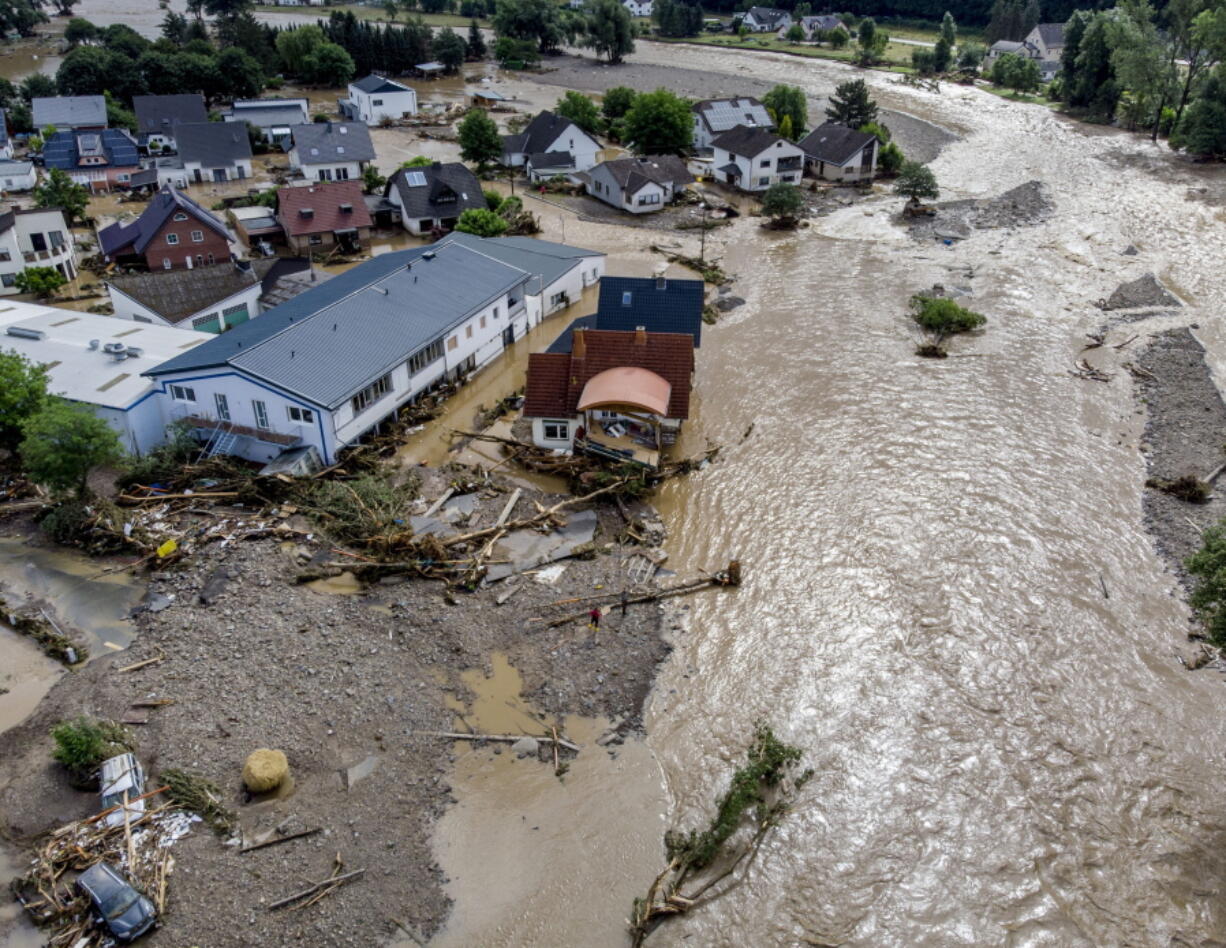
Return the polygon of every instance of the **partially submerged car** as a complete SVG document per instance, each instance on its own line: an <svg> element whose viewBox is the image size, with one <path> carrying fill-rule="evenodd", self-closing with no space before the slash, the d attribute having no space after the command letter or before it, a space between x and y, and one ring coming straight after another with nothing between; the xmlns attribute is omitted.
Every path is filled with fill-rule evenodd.
<svg viewBox="0 0 1226 948"><path fill-rule="evenodd" d="M142 767L134 754L125 753L104 761L101 768L101 778L102 810L118 807L102 819L109 828L124 825L126 810L128 820L135 821L145 813L145 800L139 799L144 793L145 779Z"/></svg>
<svg viewBox="0 0 1226 948"><path fill-rule="evenodd" d="M88 897L92 904L92 913L100 924L119 942L130 942L148 932L156 922L156 909L150 900L135 889L121 873L108 863L99 862L83 872L78 878L76 884Z"/></svg>

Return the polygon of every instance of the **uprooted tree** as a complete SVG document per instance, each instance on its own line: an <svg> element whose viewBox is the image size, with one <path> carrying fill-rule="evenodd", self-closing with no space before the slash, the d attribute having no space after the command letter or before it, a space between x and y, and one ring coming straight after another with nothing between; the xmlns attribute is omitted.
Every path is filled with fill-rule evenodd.
<svg viewBox="0 0 1226 948"><path fill-rule="evenodd" d="M811 768L794 774L801 757L801 749L778 740L769 726L759 723L747 754L748 763L736 771L718 805L714 818L704 831L669 831L664 838L670 864L655 879L644 897L635 899L630 928L634 946L641 946L656 926L667 918L684 913L723 894L718 885L738 871L747 868L766 837L789 810L798 790L812 775ZM753 830L744 844L734 845L732 840L744 826Z"/></svg>
<svg viewBox="0 0 1226 948"><path fill-rule="evenodd" d="M1207 637L1212 644L1219 647L1226 647L1226 523L1220 523L1205 530L1202 536L1202 547L1185 561L1186 569L1196 580L1189 602Z"/></svg>
<svg viewBox="0 0 1226 948"><path fill-rule="evenodd" d="M917 355L934 358L944 358L946 354L944 344L950 336L975 330L983 326L987 319L983 315L965 308L947 298L917 294L911 297L911 317L923 331L926 338L917 348Z"/></svg>

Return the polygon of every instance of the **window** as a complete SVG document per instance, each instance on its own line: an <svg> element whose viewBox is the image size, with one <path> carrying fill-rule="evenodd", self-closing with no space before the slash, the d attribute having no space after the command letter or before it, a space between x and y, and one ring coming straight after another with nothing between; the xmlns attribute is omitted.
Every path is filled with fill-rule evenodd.
<svg viewBox="0 0 1226 948"><path fill-rule="evenodd" d="M39 233L32 233L30 236L31 244L34 251L38 252L45 251L47 248L46 240L43 234Z"/></svg>
<svg viewBox="0 0 1226 948"><path fill-rule="evenodd" d="M11 273L8 273L0 275L0 283L5 287L13 287L15 284L15 278L16 274Z"/></svg>
<svg viewBox="0 0 1226 948"><path fill-rule="evenodd" d="M300 423L309 424L313 423L314 419L313 411L295 406L287 406L287 413L290 421Z"/></svg>
<svg viewBox="0 0 1226 948"><path fill-rule="evenodd" d="M348 168L343 167L336 169L336 180L341 181L349 179L349 173Z"/></svg>
<svg viewBox="0 0 1226 948"><path fill-rule="evenodd" d="M266 404L262 401L254 399L252 403L256 427L262 429L268 429L269 425Z"/></svg>
<svg viewBox="0 0 1226 948"><path fill-rule="evenodd" d="M782 175L782 181L787 182L791 182L795 180L795 175Z"/></svg>
<svg viewBox="0 0 1226 948"><path fill-rule="evenodd" d="M569 421L549 420L543 421L543 435L546 440L566 441L570 439L569 426Z"/></svg>
<svg viewBox="0 0 1226 948"><path fill-rule="evenodd" d="M381 99L372 99L372 106L383 106L383 100Z"/></svg>
<svg viewBox="0 0 1226 948"><path fill-rule="evenodd" d="M638 197L638 205L642 206L660 204L661 196L657 193L649 193Z"/></svg>
<svg viewBox="0 0 1226 948"><path fill-rule="evenodd" d="M172 262L170 258L163 258L163 267L168 270L172 268Z"/></svg>
<svg viewBox="0 0 1226 948"><path fill-rule="evenodd" d="M173 217L174 222L181 222L189 220L185 213L176 213Z"/></svg>
<svg viewBox="0 0 1226 948"><path fill-rule="evenodd" d="M177 234L172 233L168 233L165 238L168 245L177 245L179 242L179 238Z"/></svg>
<svg viewBox="0 0 1226 948"><path fill-rule="evenodd" d="M442 358L443 354L443 339L438 339L411 356L408 362L408 370L411 377L421 372L431 364Z"/></svg>
<svg viewBox="0 0 1226 948"><path fill-rule="evenodd" d="M214 254L210 252L207 256L208 262L211 265L215 263L215 258Z"/></svg>
<svg viewBox="0 0 1226 948"><path fill-rule="evenodd" d="M204 238L203 230L193 230L190 235L192 242L198 243L203 242Z"/></svg>
<svg viewBox="0 0 1226 948"><path fill-rule="evenodd" d="M216 410L218 418L222 421L229 422L231 419L227 395L220 393L215 393L214 397Z"/></svg>
<svg viewBox="0 0 1226 948"><path fill-rule="evenodd" d="M351 400L355 415L360 413L391 391L391 376L387 374L378 379L373 383L355 395Z"/></svg>
<svg viewBox="0 0 1226 948"><path fill-rule="evenodd" d="M471 324L470 324L465 327L465 335L466 339L471 339L473 335L473 328Z"/></svg>
<svg viewBox="0 0 1226 948"><path fill-rule="evenodd" d="M11 261L12 257L10 250L0 250L0 261Z"/></svg>
<svg viewBox="0 0 1226 948"><path fill-rule="evenodd" d="M196 254L195 261L197 266L204 266L204 257L200 254Z"/></svg>
<svg viewBox="0 0 1226 948"><path fill-rule="evenodd" d="M322 236L317 234L309 235L309 245L318 245L322 244Z"/></svg>
<svg viewBox="0 0 1226 948"><path fill-rule="evenodd" d="M458 336L451 336L447 341L447 350L451 351L455 350L458 346Z"/></svg>
<svg viewBox="0 0 1226 948"><path fill-rule="evenodd" d="M480 328L485 329L487 325L487 318L484 314L480 318Z"/></svg>
<svg viewBox="0 0 1226 948"><path fill-rule="evenodd" d="M770 182L769 177L763 177L758 179L759 185L764 187L769 186Z"/></svg>
<svg viewBox="0 0 1226 948"><path fill-rule="evenodd" d="M193 388L179 385L171 385L170 387L172 398L177 401L196 402L196 397Z"/></svg>
<svg viewBox="0 0 1226 948"><path fill-rule="evenodd" d="M568 301L567 293L564 291L553 295L550 300L550 306L555 307L563 305Z"/></svg>
<svg viewBox="0 0 1226 948"><path fill-rule="evenodd" d="M117 174L117 181L121 183L125 183L130 181L130 175L125 173Z"/></svg>
<svg viewBox="0 0 1226 948"><path fill-rule="evenodd" d="M192 328L199 331L212 332L220 332L220 325L217 312L215 311L193 320L192 324Z"/></svg>
<svg viewBox="0 0 1226 948"><path fill-rule="evenodd" d="M52 248L57 250L65 246L65 240L63 232L57 230L55 231L50 231L48 234Z"/></svg>
<svg viewBox="0 0 1226 948"><path fill-rule="evenodd" d="M760 161L760 168L766 168L770 166L770 158L764 159Z"/></svg>

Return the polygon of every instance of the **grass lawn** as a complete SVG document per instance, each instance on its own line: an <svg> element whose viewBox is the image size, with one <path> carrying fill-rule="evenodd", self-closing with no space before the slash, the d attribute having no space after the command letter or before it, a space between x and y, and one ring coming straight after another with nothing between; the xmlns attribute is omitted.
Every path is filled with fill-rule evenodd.
<svg viewBox="0 0 1226 948"><path fill-rule="evenodd" d="M294 13L306 16L317 15L319 19L327 19L332 12L352 13L359 19L376 21L396 25L403 25L407 20L419 18L428 25L434 27L450 26L454 28L467 28L471 20L457 15L441 13L436 14L422 13L400 14L395 21L389 20L385 11L379 7L362 6L341 4L325 7L291 7L268 4L258 4L253 8L257 12L284 13ZM489 22L479 18L478 22L481 27L489 27Z"/></svg>
<svg viewBox="0 0 1226 948"><path fill-rule="evenodd" d="M1061 110L1064 104L1057 100L1051 100L1041 93L1037 94L1026 94L1003 88L997 87L987 83L981 83L977 87L989 93L1008 100L1030 104L1040 105L1055 110Z"/></svg>
<svg viewBox="0 0 1226 948"><path fill-rule="evenodd" d="M852 46L836 51L826 46L816 46L812 44L797 44L782 40L773 35L759 34L747 36L743 41L734 36L723 34L719 35L702 35L681 40L658 37L651 38L661 42L680 42L734 49L758 50L788 53L794 55L851 63L856 55ZM891 71L910 71L911 56L916 47L910 45L890 43L885 50L884 59Z"/></svg>

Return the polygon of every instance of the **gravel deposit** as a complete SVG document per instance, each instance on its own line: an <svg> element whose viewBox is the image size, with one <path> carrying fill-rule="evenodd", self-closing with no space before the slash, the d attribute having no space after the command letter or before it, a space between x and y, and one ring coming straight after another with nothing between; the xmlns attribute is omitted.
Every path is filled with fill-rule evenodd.
<svg viewBox="0 0 1226 948"><path fill-rule="evenodd" d="M976 230L1034 226L1049 218L1055 209L1048 190L1040 181L1032 180L992 198L959 200L935 204L936 214L930 217L910 218L910 230L913 236L924 239L935 238L965 239Z"/></svg>
<svg viewBox="0 0 1226 948"><path fill-rule="evenodd" d="M136 642L128 651L99 659L60 681L30 719L0 737L0 832L23 844L60 824L97 812L97 796L71 790L51 755L50 727L76 714L123 719L134 701L170 697L174 704L147 713L149 723L133 728L149 779L168 766L198 771L222 786L249 839L284 823L283 832L323 826L321 834L243 855L202 828L177 844L165 924L144 943L156 946L355 945L382 944L400 930L423 940L440 927L450 909L430 847L431 825L450 800L451 742L417 732L465 729L445 707L446 697L471 700L459 672L489 666L491 652L504 652L523 677L525 696L546 715L601 715L620 721L619 733L635 726L658 663L667 653L657 604L632 606L624 617L614 610L595 638L582 621L551 630L533 618L561 612L555 601L625 587L626 558L638 548L615 543L624 523L616 508L601 507L595 541L606 552L568 564L554 586L519 578L519 591L500 607L495 599L509 588L503 583L449 600L441 583L391 578L353 595L326 593L292 582L306 557L331 554L326 540L300 544L266 540L212 545L173 570L153 575ZM280 799L251 800L242 789L240 773L247 754L258 747L280 748L289 758L294 791ZM305 910L270 912L266 905L329 874L338 852L347 870L365 868L366 875ZM478 501L476 516L491 523L507 500L493 490ZM651 530L663 530L648 507L630 511ZM446 480L432 471L422 496L438 496ZM158 655L165 660L127 673L116 669ZM373 770L355 782L348 769L373 759ZM551 499L529 490L522 504ZM526 758L521 766L552 766Z"/></svg>
<svg viewBox="0 0 1226 948"><path fill-rule="evenodd" d="M1155 274L1148 273L1132 281L1121 284L1103 304L1103 308L1108 311L1149 307L1165 308L1182 306L1181 302L1161 284Z"/></svg>

